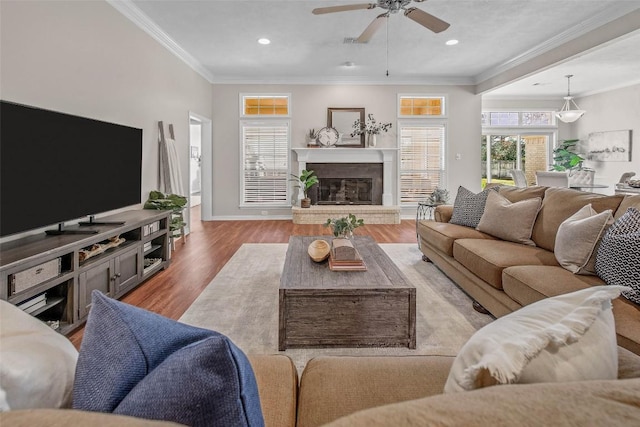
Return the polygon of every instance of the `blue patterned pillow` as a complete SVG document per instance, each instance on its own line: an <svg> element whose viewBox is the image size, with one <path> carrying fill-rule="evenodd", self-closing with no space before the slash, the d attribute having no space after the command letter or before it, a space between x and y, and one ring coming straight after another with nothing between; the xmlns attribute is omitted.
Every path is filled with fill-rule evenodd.
<svg viewBox="0 0 640 427"><path fill-rule="evenodd" d="M496 186L488 188L477 194L472 192L464 187L460 186L458 190L454 204L452 216L449 222L455 224L476 228L484 212L485 206L489 191L497 191L498 187Z"/></svg>
<svg viewBox="0 0 640 427"><path fill-rule="evenodd" d="M248 359L226 336L213 331L193 327L117 301L95 290L92 295L92 306L86 325L77 365L73 394L73 409L112 413L150 419L171 421L192 426L230 425L237 426L264 426L255 376Z"/></svg>
<svg viewBox="0 0 640 427"><path fill-rule="evenodd" d="M619 219L614 222L602 239L596 255L595 269L597 274L609 285L622 285L631 287L631 290L622 292L623 296L636 304L640 304L640 263L638 259L638 251L640 247L640 210L630 207Z"/></svg>

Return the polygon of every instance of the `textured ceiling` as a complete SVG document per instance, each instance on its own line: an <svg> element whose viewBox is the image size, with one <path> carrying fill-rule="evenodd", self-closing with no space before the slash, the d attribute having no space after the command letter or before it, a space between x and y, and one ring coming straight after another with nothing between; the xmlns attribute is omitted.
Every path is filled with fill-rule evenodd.
<svg viewBox="0 0 640 427"><path fill-rule="evenodd" d="M522 54L565 42L581 32L587 31L640 7L640 1L596 0L432 0L410 4L451 23L450 28L436 35L400 13L390 16L387 29L383 26L368 44L343 43L345 38L357 38L372 20L384 10L379 8L318 15L310 13L314 8L359 3L359 1L314 1L300 0L278 1L220 1L136 0L128 2L199 63L213 82L297 83L358 82L368 83L475 84L496 74ZM562 96L566 89L565 74L574 74L571 91L576 95L603 90L603 85L640 83L640 31L634 35L497 90L495 94L501 96ZM259 37L268 37L272 43L266 46L256 43ZM460 40L456 46L444 45L450 39ZM353 62L355 67L344 67L345 62Z"/></svg>

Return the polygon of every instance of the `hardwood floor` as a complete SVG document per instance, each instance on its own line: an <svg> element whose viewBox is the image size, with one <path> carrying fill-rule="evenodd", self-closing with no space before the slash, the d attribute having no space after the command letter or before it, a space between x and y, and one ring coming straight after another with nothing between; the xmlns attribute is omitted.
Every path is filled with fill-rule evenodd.
<svg viewBox="0 0 640 427"><path fill-rule="evenodd" d="M330 230L322 225L297 225L288 220L222 221L201 222L199 208L195 207L191 213L192 223L191 232L184 243L181 239L176 244L176 249L172 254L172 261L170 267L151 278L125 296L122 301L160 314L173 319L178 319L193 302L243 243L287 243L291 235L331 235ZM366 225L355 230L355 235L369 235L378 243L416 243L415 220L403 220L400 224ZM79 349L84 328L80 328L69 336L72 343Z"/></svg>

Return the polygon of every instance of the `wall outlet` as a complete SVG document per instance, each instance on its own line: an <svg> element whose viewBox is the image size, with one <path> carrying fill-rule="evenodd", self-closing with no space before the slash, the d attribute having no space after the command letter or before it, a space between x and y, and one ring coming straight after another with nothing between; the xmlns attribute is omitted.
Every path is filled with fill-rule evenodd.
<svg viewBox="0 0 640 427"><path fill-rule="evenodd" d="M262 212L261 210L261 215L265 216L268 215L268 211L264 210Z"/></svg>
<svg viewBox="0 0 640 427"><path fill-rule="evenodd" d="M456 153L455 158L457 160L461 160L462 158L462 154L460 153Z"/></svg>

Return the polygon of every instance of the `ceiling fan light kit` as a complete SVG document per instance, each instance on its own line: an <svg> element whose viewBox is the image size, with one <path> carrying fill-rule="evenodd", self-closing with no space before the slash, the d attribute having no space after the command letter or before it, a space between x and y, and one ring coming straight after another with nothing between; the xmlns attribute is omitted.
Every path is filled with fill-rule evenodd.
<svg viewBox="0 0 640 427"><path fill-rule="evenodd" d="M568 87L567 96L563 97L565 101L560 111L556 113L556 117L560 120L565 123L570 123L574 122L584 115L586 111L580 109L573 99L570 93L570 79L574 75L568 75L564 76L568 79ZM572 109L572 103L575 108L576 109Z"/></svg>

